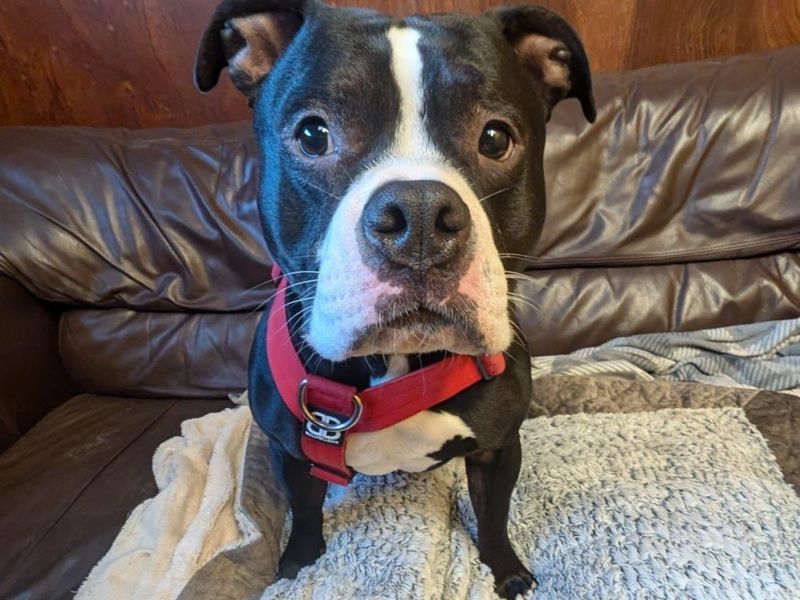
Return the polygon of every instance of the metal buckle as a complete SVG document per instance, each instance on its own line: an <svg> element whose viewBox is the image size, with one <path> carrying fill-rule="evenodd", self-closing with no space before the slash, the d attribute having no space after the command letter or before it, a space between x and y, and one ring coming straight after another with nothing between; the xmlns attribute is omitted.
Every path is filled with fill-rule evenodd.
<svg viewBox="0 0 800 600"><path fill-rule="evenodd" d="M306 389L309 381L305 379L300 382L298 390L297 402L300 409L305 418L319 428L331 432L343 432L349 430L357 424L361 417L363 410L363 404L358 395L352 394L353 411L348 420L338 425L331 425L320 420L313 414L307 405L306 397L307 397Z"/></svg>

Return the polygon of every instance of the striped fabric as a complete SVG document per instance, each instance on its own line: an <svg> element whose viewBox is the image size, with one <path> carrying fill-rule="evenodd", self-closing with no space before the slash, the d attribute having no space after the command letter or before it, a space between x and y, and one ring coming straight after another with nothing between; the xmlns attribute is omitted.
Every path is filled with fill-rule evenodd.
<svg viewBox="0 0 800 600"><path fill-rule="evenodd" d="M533 377L540 377L547 374L590 375L603 375L643 380L662 379L676 381L692 381L732 387L751 387L800 395L800 318L688 332L646 334L614 339L600 346L578 350L568 355L533 358Z"/></svg>

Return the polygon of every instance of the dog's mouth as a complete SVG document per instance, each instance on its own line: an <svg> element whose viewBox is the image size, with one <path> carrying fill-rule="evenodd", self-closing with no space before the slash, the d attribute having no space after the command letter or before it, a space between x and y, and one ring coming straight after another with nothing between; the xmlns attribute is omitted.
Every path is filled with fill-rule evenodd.
<svg viewBox="0 0 800 600"><path fill-rule="evenodd" d="M441 313L422 307L412 311L383 321L381 325L381 329L410 330L431 331L445 327L454 325L452 318Z"/></svg>
<svg viewBox="0 0 800 600"><path fill-rule="evenodd" d="M375 324L369 326L356 338L349 354L353 356L363 356L373 354L403 354L445 351L463 354L479 354L485 351L485 343L479 327L473 315L474 307L459 305L458 302L438 305L433 307L418 305L399 310L395 307L380 311L381 316Z"/></svg>

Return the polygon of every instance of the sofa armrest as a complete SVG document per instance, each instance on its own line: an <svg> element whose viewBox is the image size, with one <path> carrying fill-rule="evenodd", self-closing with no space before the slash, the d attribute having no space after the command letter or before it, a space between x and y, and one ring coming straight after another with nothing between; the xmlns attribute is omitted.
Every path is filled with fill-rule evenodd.
<svg viewBox="0 0 800 600"><path fill-rule="evenodd" d="M36 298L10 277L0 276L0 451L4 450L18 439L50 410L73 395L76 391L66 376L58 350L58 314Z"/></svg>

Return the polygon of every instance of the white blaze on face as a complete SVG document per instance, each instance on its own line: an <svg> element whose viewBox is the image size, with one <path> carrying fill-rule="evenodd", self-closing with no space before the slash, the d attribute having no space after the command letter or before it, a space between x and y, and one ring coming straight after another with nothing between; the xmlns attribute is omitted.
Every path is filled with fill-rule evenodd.
<svg viewBox="0 0 800 600"><path fill-rule="evenodd" d="M494 243L490 223L475 192L457 169L453 168L435 146L428 135L423 121L425 96L423 81L423 58L419 49L420 31L407 27L391 27L387 34L391 49L391 70L400 94L400 116L391 149L375 164L366 169L358 176L340 201L319 248L320 270L306 341L324 358L335 361L346 359L360 333L379 322L375 304L405 291L400 287L380 281L370 267L363 262L359 246L361 215L366 204L376 190L389 182L430 180L444 183L457 192L469 209L472 223L473 262L467 270L457 291L472 300L477 309L476 326L485 340L485 346L471 353L494 353L507 349L512 339L506 297L507 287L503 267ZM463 348L465 343L431 338L430 343L437 347L418 346L418 352ZM393 349L387 347L381 352L392 353Z"/></svg>
<svg viewBox="0 0 800 600"><path fill-rule="evenodd" d="M416 29L392 27L387 34L392 50L391 66L393 75L400 93L400 118L395 136L392 156L397 157L419 158L427 157L441 162L441 157L429 139L422 120L424 109L423 62L418 45L421 35Z"/></svg>

